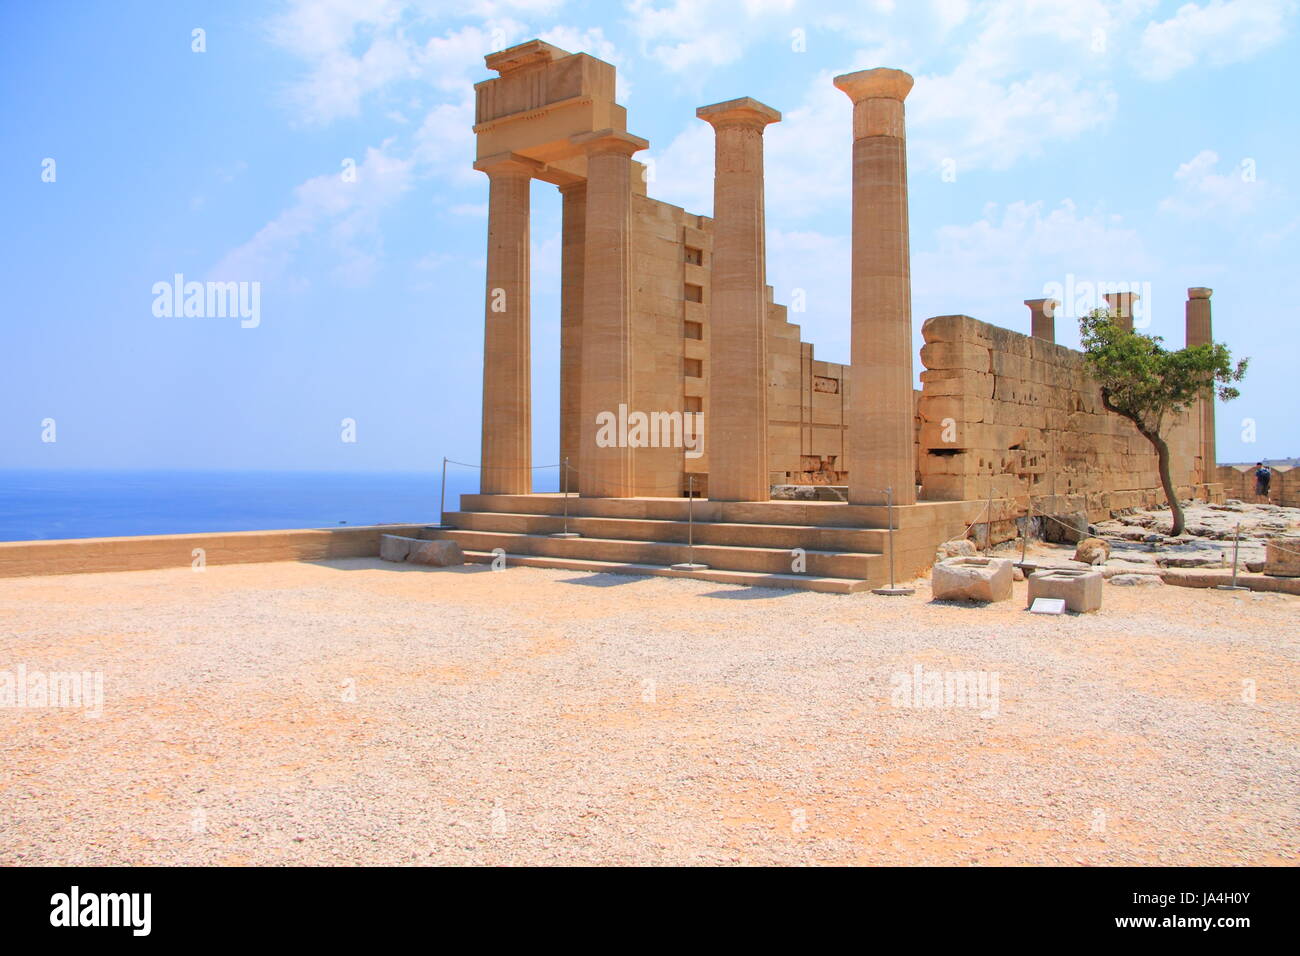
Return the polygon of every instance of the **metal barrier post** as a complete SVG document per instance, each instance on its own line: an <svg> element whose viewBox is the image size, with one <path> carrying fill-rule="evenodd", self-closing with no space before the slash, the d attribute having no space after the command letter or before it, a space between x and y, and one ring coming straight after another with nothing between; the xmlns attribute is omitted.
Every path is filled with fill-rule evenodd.
<svg viewBox="0 0 1300 956"><path fill-rule="evenodd" d="M1215 589L1236 591L1239 590L1245 591L1250 589L1246 587L1237 585L1238 567L1239 539L1240 535L1240 521L1238 521L1234 534L1233 565L1233 571L1231 585L1217 585Z"/></svg>
<svg viewBox="0 0 1300 956"><path fill-rule="evenodd" d="M569 495L568 486L569 460L567 456L563 458L560 466L562 470L563 518L563 530L551 536L558 538L572 538L581 537L579 533L569 531L567 524L568 516L568 503Z"/></svg>
<svg viewBox="0 0 1300 956"><path fill-rule="evenodd" d="M425 528L429 530L442 530L450 528L445 521L445 505L446 475L448 458L444 455L442 459L440 500L439 519L437 524L426 525Z"/></svg>
<svg viewBox="0 0 1300 956"><path fill-rule="evenodd" d="M904 596L914 594L916 589L908 587L896 587L895 579L894 537L893 539L894 525L892 515L892 486L885 490L886 496L889 560L890 583L889 587L872 589L874 594L890 596Z"/></svg>
<svg viewBox="0 0 1300 956"><path fill-rule="evenodd" d="M694 487L694 474L689 474L688 479L688 560L684 563L677 563L670 566L675 570L690 571L707 570L708 565L695 563L693 559L693 504L695 496Z"/></svg>

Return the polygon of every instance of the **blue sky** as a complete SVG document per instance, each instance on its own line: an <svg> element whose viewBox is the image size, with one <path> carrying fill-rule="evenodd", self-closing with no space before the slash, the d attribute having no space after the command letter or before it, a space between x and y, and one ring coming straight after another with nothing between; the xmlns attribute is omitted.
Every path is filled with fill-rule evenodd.
<svg viewBox="0 0 1300 956"><path fill-rule="evenodd" d="M472 83L485 78L484 53L535 37L615 63L631 131L651 141L652 195L707 215L711 210L712 130L693 116L696 106L750 94L785 113L766 133L769 279L780 302L804 289L808 311L795 316L823 359L848 359L850 103L830 79L849 70L893 65L917 77L907 104L915 330L928 316L958 312L1027 332L1026 300L1066 280L1150 283L1151 329L1181 346L1186 287L1212 286L1216 337L1253 362L1240 399L1218 409L1220 461L1300 454L1295 425L1296 306L1285 290L1300 244L1300 138L1295 0L856 3L682 0L582 3L542 0L403 3L380 1L6 4L0 12L2 267L8 302L0 319L0 467L434 470L442 456L478 460L486 178L472 170ZM558 442L559 195L551 185L533 184L534 461L554 461ZM238 319L156 317L152 287L180 272L187 280L226 279L261 282L261 324L243 329ZM1058 341L1078 343L1073 321L1058 318ZM42 442L43 420L54 419L58 441ZM341 441L343 419L355 420L356 442ZM204 30L205 51L192 50L194 29Z"/></svg>

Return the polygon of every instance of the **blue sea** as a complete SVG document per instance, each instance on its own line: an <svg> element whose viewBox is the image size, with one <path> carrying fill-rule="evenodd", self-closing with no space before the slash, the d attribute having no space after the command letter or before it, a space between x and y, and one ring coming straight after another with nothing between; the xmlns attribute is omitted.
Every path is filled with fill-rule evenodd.
<svg viewBox="0 0 1300 956"><path fill-rule="evenodd" d="M438 521L441 474L218 471L138 471L0 470L0 541L326 527ZM452 467L447 476L446 510L458 510L458 494L478 492L478 473Z"/></svg>

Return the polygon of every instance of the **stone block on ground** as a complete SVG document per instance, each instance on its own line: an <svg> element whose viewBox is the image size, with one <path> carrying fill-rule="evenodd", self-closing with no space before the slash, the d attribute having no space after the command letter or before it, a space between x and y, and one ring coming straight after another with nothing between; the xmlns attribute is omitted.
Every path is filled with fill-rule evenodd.
<svg viewBox="0 0 1300 956"><path fill-rule="evenodd" d="M416 546L411 548L407 561L411 563L442 567L463 565L465 561L465 556L460 546L455 541L447 540L418 541Z"/></svg>
<svg viewBox="0 0 1300 956"><path fill-rule="evenodd" d="M1088 537L1088 518L1085 512L1079 511L1042 516L1042 536L1044 541L1052 543L1066 543L1075 544Z"/></svg>
<svg viewBox="0 0 1300 956"><path fill-rule="evenodd" d="M1153 574L1131 573L1124 573L1111 576L1107 580L1112 584L1122 586L1142 586L1163 585L1163 580L1159 575Z"/></svg>
<svg viewBox="0 0 1300 956"><path fill-rule="evenodd" d="M935 560L936 564L953 557L973 557L978 556L978 550L973 542L965 538L960 539L954 539L944 542L937 547Z"/></svg>
<svg viewBox="0 0 1300 956"><path fill-rule="evenodd" d="M1099 570L1078 570L1059 568L1034 572L1028 579L1028 605L1032 605L1035 600L1040 597L1064 599L1068 610L1078 613L1095 611L1101 607L1103 576Z"/></svg>
<svg viewBox="0 0 1300 956"><path fill-rule="evenodd" d="M381 533L379 557L383 560L393 562L401 562L406 561L412 547L421 543L419 539Z"/></svg>
<svg viewBox="0 0 1300 956"><path fill-rule="evenodd" d="M1090 565L1098 565L1103 563L1110 557L1110 545L1101 538L1090 537L1082 540L1077 545L1073 560Z"/></svg>
<svg viewBox="0 0 1300 956"><path fill-rule="evenodd" d="M964 600L990 602L1006 600L1011 597L1013 577L1013 562L1007 559L970 557L954 557L937 564L932 571L931 586L933 597L938 600Z"/></svg>
<svg viewBox="0 0 1300 956"><path fill-rule="evenodd" d="M1267 540L1264 573L1273 576L1300 577L1300 536L1278 536Z"/></svg>

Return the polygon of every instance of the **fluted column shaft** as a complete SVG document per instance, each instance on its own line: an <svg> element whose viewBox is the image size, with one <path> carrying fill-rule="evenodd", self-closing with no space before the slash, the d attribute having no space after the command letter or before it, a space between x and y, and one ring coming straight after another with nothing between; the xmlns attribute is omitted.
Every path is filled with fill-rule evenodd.
<svg viewBox="0 0 1300 956"><path fill-rule="evenodd" d="M1054 343L1054 316L1056 308L1060 305L1058 300L1050 298L1024 299L1024 304L1031 310L1031 336Z"/></svg>
<svg viewBox="0 0 1300 956"><path fill-rule="evenodd" d="M835 84L854 101L853 150L851 333L851 378L848 440L849 502L856 504L883 504L886 489L891 487L895 504L915 503L915 473L909 235L905 133L903 101L912 87L912 77L901 71L881 68L835 77Z"/></svg>
<svg viewBox="0 0 1300 956"><path fill-rule="evenodd" d="M765 125L780 120L780 113L748 97L698 109L697 115L715 128L714 222L710 287L710 350L709 391L711 420L705 424L710 437L709 499L732 501L766 501L771 496L768 449L766 303L763 136Z"/></svg>
<svg viewBox="0 0 1300 956"><path fill-rule="evenodd" d="M1188 297L1185 308L1185 345L1190 346L1213 344L1210 300L1213 289L1201 287L1188 288ZM1211 483L1217 479L1217 450L1216 445L1214 392L1211 388L1198 402L1194 413L1199 419L1199 431L1200 439L1198 452L1202 462L1202 481Z"/></svg>
<svg viewBox="0 0 1300 956"><path fill-rule="evenodd" d="M530 292L530 188L533 166L526 160L508 155L476 163L489 177L489 198L486 291L481 462L481 493L486 494L529 494L532 490L531 457Z"/></svg>
<svg viewBox="0 0 1300 956"><path fill-rule="evenodd" d="M587 183L584 181L560 187L562 198L562 257L560 387L560 441L561 467L566 460L571 467L567 476L561 475L559 487L575 493L581 489L581 417L582 333L586 244L586 227Z"/></svg>
<svg viewBox="0 0 1300 956"><path fill-rule="evenodd" d="M1141 298L1136 292L1117 292L1104 294L1104 296L1112 313L1112 323L1120 328L1131 332L1134 328L1134 305Z"/></svg>
<svg viewBox="0 0 1300 956"><path fill-rule="evenodd" d="M645 140L623 132L607 130L575 136L574 141L587 151L587 184L581 342L580 446L578 464L583 497L620 497L636 495L633 450L620 441L601 440L600 417L604 412L618 417L621 404L632 411L633 388L631 302L631 244L632 154L648 145Z"/></svg>

